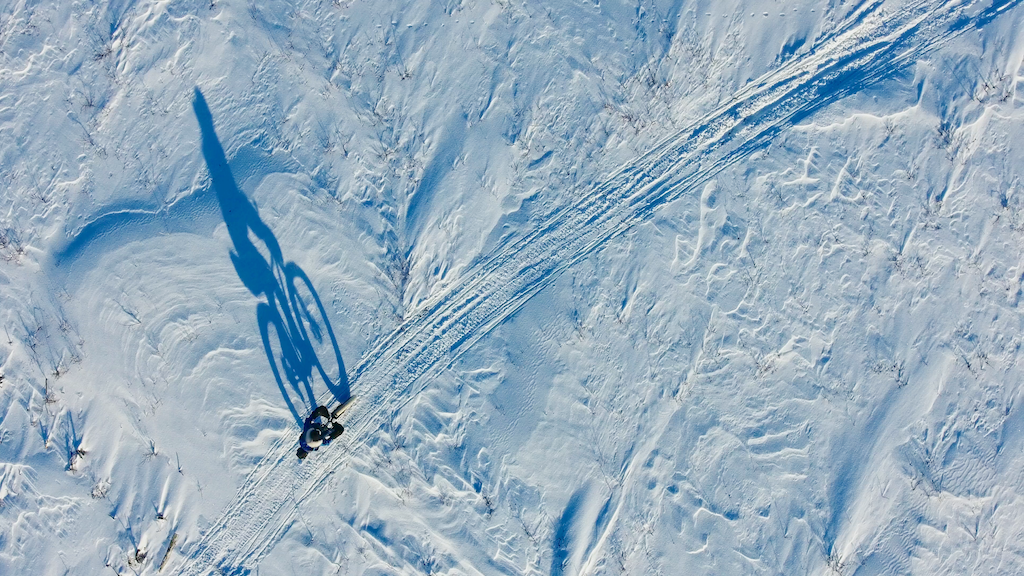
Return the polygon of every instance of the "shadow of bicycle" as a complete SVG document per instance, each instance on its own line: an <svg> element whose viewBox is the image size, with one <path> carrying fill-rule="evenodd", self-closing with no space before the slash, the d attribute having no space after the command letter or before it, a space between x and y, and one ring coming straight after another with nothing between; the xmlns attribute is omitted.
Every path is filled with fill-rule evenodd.
<svg viewBox="0 0 1024 576"><path fill-rule="evenodd" d="M262 221L256 208L238 187L229 167L224 151L214 129L212 114L200 90L195 88L193 106L202 135L202 152L211 177L213 187L234 248L229 255L242 282L253 295L265 299L257 305L256 313L265 352L283 397L299 426L316 405L313 383L314 374L319 374L334 397L340 402L347 400L350 395L348 379L337 341L321 301L309 278L296 263L284 261L280 245L268 226Z"/></svg>

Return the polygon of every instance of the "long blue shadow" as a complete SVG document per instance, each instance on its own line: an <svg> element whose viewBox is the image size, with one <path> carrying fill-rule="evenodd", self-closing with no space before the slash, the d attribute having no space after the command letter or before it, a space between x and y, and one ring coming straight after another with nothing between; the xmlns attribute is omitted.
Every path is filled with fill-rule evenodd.
<svg viewBox="0 0 1024 576"><path fill-rule="evenodd" d="M224 151L215 131L212 115L200 90L195 88L193 106L202 136L202 151L221 212L233 244L230 258L241 281L252 294L266 299L257 305L256 314L265 351L281 393L298 425L316 405L312 376L318 373L328 389L339 402L347 400L350 395L349 382L336 338L322 303L307 274L295 262L285 262L280 245L270 228L262 221L256 207L239 188L232 174ZM339 369L336 379L329 375L317 353L318 346L334 359Z"/></svg>

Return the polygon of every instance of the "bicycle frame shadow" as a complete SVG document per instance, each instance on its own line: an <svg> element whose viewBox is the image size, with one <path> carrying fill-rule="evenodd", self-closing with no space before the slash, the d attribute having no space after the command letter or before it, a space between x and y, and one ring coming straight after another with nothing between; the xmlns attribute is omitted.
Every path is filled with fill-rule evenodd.
<svg viewBox="0 0 1024 576"><path fill-rule="evenodd" d="M203 154L223 217L233 244L230 258L241 281L254 296L266 298L257 305L256 313L264 348L282 396L299 426L316 405L313 383L314 373L318 373L335 399L342 403L350 397L349 382L338 344L322 303L307 274L295 262L285 262L280 245L270 228L260 218L257 208L239 188L232 174L223 148L215 132L212 114L200 89L194 88L193 108L201 131ZM323 366L317 347L321 348L339 366L336 381ZM272 334L276 336L279 349L274 350ZM263 253L257 244L263 244ZM301 413L297 403L304 407Z"/></svg>

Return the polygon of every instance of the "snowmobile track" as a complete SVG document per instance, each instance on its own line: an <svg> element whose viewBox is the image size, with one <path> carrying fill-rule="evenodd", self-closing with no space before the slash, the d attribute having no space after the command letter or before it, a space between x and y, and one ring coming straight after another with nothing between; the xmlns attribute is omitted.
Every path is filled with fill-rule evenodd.
<svg viewBox="0 0 1024 576"><path fill-rule="evenodd" d="M638 223L646 221L657 208L690 192L745 158L795 122L883 78L958 35L981 26L1019 4L1021 0L952 0L936 5L920 0L909 2L898 13L886 12L880 0L864 2L806 53L754 81L713 112L669 138L582 195L551 212L536 229L476 262L454 286L430 300L398 329L383 339L351 374L352 391L361 399L346 415L346 441L300 464L295 460L292 439L279 441L243 482L235 501L201 539L190 547L180 574L199 575L217 570L232 573L254 568L279 540L295 519L300 503L318 490L331 475L403 406L427 385L430 375L439 372L573 264Z"/></svg>

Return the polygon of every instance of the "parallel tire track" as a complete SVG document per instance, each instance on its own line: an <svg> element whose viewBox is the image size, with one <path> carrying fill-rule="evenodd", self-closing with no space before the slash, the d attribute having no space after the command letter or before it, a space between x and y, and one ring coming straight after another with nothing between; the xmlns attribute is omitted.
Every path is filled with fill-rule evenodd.
<svg viewBox="0 0 1024 576"><path fill-rule="evenodd" d="M906 65L955 36L981 26L1015 6L1022 0L952 0L934 5L922 0L910 1L897 12L885 12L882 0L865 2L803 56L756 80L711 114L669 138L580 197L553 211L536 229L475 264L455 286L427 303L419 313L382 341L355 370L351 380L359 401L347 414L346 445L335 447L300 465L294 457L292 441L278 441L245 480L235 501L192 549L181 574L204 574L216 568L230 572L257 565L293 522L300 503L320 489L330 474L370 440L372 434L428 384L430 374L439 372L573 264L638 223L647 220L655 209L689 192L750 155L786 127Z"/></svg>

